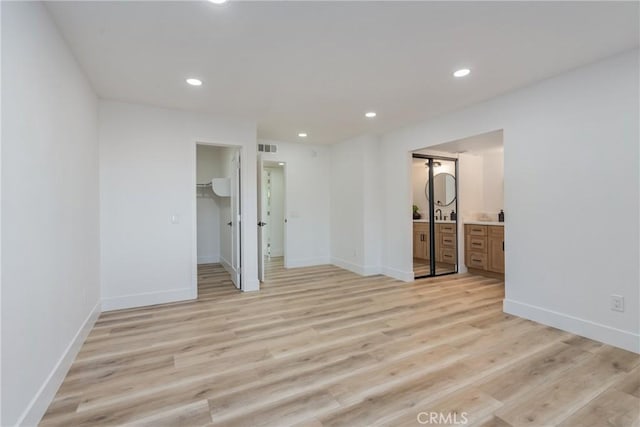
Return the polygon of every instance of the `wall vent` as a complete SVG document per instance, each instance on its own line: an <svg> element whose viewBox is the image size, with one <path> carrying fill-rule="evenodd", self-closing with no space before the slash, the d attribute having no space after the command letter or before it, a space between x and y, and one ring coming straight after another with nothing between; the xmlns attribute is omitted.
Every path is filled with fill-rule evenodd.
<svg viewBox="0 0 640 427"><path fill-rule="evenodd" d="M269 144L258 144L258 152L275 153L277 152L277 145Z"/></svg>

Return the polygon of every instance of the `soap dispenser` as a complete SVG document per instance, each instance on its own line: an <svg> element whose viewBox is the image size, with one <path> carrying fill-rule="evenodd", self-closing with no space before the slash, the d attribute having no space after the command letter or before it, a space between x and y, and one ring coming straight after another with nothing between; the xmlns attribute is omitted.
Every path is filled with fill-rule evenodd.
<svg viewBox="0 0 640 427"><path fill-rule="evenodd" d="M455 211L453 210L452 209L450 216L451 221L456 221L457 219L457 215Z"/></svg>
<svg viewBox="0 0 640 427"><path fill-rule="evenodd" d="M504 211L501 209L498 215L498 221L500 222L504 222Z"/></svg>

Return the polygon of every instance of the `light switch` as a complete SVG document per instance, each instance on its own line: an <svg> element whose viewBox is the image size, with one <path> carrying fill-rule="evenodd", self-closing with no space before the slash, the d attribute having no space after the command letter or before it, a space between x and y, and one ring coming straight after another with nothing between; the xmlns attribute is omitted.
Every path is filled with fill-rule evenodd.
<svg viewBox="0 0 640 427"><path fill-rule="evenodd" d="M172 224L179 224L179 220L180 221L179 215L172 215L170 218L171 225Z"/></svg>

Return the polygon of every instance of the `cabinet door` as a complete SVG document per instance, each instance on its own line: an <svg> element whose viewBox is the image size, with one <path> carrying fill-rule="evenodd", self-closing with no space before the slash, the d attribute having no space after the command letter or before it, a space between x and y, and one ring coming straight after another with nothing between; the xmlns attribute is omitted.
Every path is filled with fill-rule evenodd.
<svg viewBox="0 0 640 427"><path fill-rule="evenodd" d="M504 273L504 241L503 237L499 236L489 236L488 241L488 270L494 272L500 273Z"/></svg>
<svg viewBox="0 0 640 427"><path fill-rule="evenodd" d="M421 259L428 259L429 248L429 244L428 233L422 230L414 230L413 235L413 257Z"/></svg>

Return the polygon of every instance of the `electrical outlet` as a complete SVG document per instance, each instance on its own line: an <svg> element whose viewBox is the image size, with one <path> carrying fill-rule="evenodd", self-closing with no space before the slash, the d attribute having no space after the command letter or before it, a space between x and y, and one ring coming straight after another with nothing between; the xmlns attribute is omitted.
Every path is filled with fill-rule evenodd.
<svg viewBox="0 0 640 427"><path fill-rule="evenodd" d="M619 295L611 295L611 310L615 311L624 312L624 297Z"/></svg>

